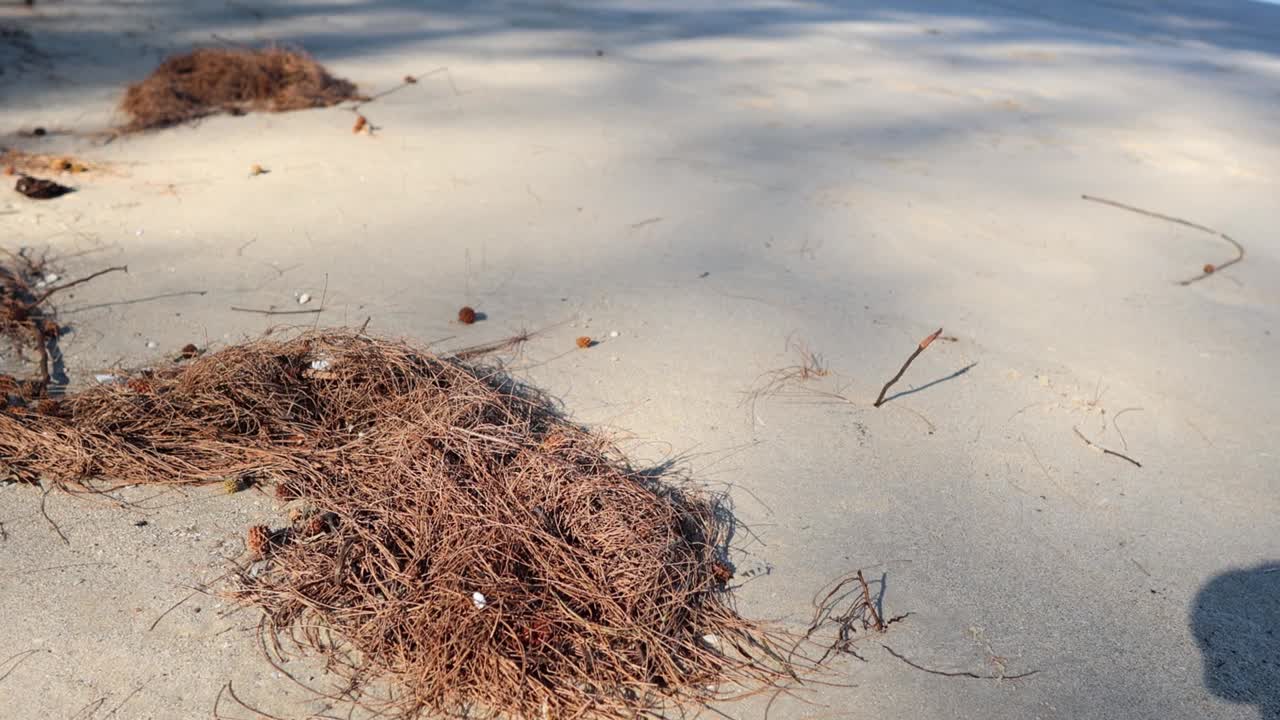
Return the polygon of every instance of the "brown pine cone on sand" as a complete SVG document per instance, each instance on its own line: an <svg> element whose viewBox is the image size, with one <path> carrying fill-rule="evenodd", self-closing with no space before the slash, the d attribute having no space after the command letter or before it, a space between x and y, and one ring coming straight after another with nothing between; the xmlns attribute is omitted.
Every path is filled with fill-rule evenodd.
<svg viewBox="0 0 1280 720"><path fill-rule="evenodd" d="M266 556L270 548L272 534L270 528L264 525L257 525L251 527L248 531L246 545L251 554L255 557L261 558Z"/></svg>

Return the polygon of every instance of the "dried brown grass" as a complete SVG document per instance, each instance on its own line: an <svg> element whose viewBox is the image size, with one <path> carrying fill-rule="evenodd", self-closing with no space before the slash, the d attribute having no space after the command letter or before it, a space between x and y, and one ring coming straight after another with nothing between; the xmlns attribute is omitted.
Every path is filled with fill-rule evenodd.
<svg viewBox="0 0 1280 720"><path fill-rule="evenodd" d="M132 376L127 383L90 388L45 411L13 408L0 416L0 455L15 476L77 486L103 479L118 483L210 484L231 477L274 486L275 496L299 510L288 526L250 531L253 550L265 560L238 568L234 596L263 608L262 643L273 663L303 648L319 654L349 682L335 694L399 716L632 717L776 687L795 673L782 639L736 614L726 584L732 574L722 559L732 522L714 498L686 484L638 471L604 438L558 416L544 399L492 372L403 344L348 331L312 331L284 340L262 339L197 358L182 366ZM377 698L360 692L378 679L390 679L391 695Z"/></svg>
<svg viewBox="0 0 1280 720"><path fill-rule="evenodd" d="M121 106L131 119L121 130L132 132L168 127L219 113L280 112L331 106L347 100L360 99L355 84L329 74L325 68L303 52L278 48L249 49L207 48L167 58L144 80L128 87Z"/></svg>
<svg viewBox="0 0 1280 720"><path fill-rule="evenodd" d="M0 167L6 175L53 172L78 174L102 169L97 165L70 155L60 154L33 153L12 149L0 149Z"/></svg>

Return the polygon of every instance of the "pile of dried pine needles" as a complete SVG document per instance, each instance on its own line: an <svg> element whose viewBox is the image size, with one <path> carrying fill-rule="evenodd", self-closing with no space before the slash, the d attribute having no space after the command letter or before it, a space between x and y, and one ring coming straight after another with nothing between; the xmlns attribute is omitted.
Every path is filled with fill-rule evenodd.
<svg viewBox="0 0 1280 720"><path fill-rule="evenodd" d="M146 79L129 87L121 106L131 119L122 129L131 132L167 127L219 113L278 112L331 106L347 100L360 99L354 83L330 75L325 68L303 52L278 48L250 49L207 48L167 58Z"/></svg>
<svg viewBox="0 0 1280 720"><path fill-rule="evenodd" d="M78 487L104 480L122 484L234 482L268 487L295 511L287 527L250 529L248 546L258 560L239 569L234 595L263 608L262 643L273 663L303 648L319 654L350 682L337 695L406 717L428 714L529 717L630 717L780 686L795 675L795 662L781 639L735 613L725 584L733 575L722 559L730 521L711 497L688 486L636 471L605 439L558 417L544 400L498 374L403 344L348 331L312 331L284 340L262 339L30 408L11 408L0 416L0 455L14 476ZM391 679L389 695L368 690L378 679Z"/></svg>

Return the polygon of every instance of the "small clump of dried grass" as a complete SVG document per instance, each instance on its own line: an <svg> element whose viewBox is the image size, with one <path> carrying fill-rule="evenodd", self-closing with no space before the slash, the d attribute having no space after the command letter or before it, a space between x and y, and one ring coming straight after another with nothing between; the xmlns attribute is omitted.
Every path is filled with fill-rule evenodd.
<svg viewBox="0 0 1280 720"><path fill-rule="evenodd" d="M52 172L78 174L100 169L97 165L71 155L61 154L34 153L14 149L0 148L0 167L6 175Z"/></svg>
<svg viewBox="0 0 1280 720"><path fill-rule="evenodd" d="M730 522L713 498L689 486L634 470L606 439L560 418L545 401L492 372L395 342L346 331L313 331L285 340L264 339L225 349L148 376L144 392L125 383L92 388L63 400L58 417L16 408L0 416L0 453L14 475L74 485L99 477L122 483L214 483L233 476L276 485L278 498L306 509L281 528L253 527L249 548L265 564L240 568L234 596L264 609L262 644L273 663L306 647L349 681L337 695L354 698L373 681L390 679L391 696L362 701L409 718L424 714L525 717L629 717L781 685L795 670L779 638L735 613L726 584L732 574L721 559Z"/></svg>
<svg viewBox="0 0 1280 720"><path fill-rule="evenodd" d="M127 132L164 128L219 113L280 112L331 106L347 100L360 99L355 84L329 74L325 68L304 52L279 48L252 49L207 48L166 58L149 77L127 88L121 107L132 119L121 129Z"/></svg>

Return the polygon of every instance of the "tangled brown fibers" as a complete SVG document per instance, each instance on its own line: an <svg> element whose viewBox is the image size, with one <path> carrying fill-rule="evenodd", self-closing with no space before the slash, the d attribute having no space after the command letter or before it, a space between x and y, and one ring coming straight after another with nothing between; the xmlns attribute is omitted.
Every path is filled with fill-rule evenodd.
<svg viewBox="0 0 1280 720"><path fill-rule="evenodd" d="M206 48L167 58L145 79L128 87L121 107L131 118L122 130L137 131L167 127L218 113L241 114L252 111L281 112L334 105L346 100L359 99L355 85L346 80L334 77L320 64L303 52L279 48L253 49Z"/></svg>
<svg viewBox="0 0 1280 720"><path fill-rule="evenodd" d="M263 645L277 657L299 646L320 654L350 680L351 698L375 679L390 679L395 691L378 706L410 718L423 714L530 717L631 717L773 686L792 672L775 638L733 611L725 582L732 576L721 557L729 526L713 499L696 489L636 472L606 440L555 415L546 402L492 373L403 344L347 331L318 331L283 340L264 339L224 349L176 368L133 376L125 383L95 387L35 411L12 407L0 417L0 455L14 475L73 485L100 478L120 483L205 483L233 479L273 486L277 496L304 509L287 528L253 530L262 562L240 568L234 595L265 610Z"/></svg>

